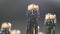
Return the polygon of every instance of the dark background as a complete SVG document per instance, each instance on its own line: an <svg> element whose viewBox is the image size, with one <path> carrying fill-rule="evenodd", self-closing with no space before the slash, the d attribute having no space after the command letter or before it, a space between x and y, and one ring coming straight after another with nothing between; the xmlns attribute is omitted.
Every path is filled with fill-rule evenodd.
<svg viewBox="0 0 60 34"><path fill-rule="evenodd" d="M56 30L56 34L60 34L60 26L59 28L60 24L60 0L0 0L0 26L1 24L1 23L6 22L11 22L12 25L12 29L20 29L21 30L21 34L26 34L27 23L26 18L27 6L32 3L38 4L40 9L39 8L40 16L40 23L39 21L40 31L43 32L44 32L44 17L46 13L53 13L57 15L57 19Z"/></svg>

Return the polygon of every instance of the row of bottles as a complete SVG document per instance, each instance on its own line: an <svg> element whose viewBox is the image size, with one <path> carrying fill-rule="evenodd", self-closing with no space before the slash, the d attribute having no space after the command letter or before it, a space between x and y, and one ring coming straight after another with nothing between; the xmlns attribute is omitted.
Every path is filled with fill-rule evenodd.
<svg viewBox="0 0 60 34"><path fill-rule="evenodd" d="M28 22L26 34L38 34L39 30L38 20L39 18L39 6L35 4L31 4L29 5L28 6L27 19L28 19L27 22ZM56 15L55 14L47 13L45 16L45 20L44 24L46 27L46 32L44 33L49 34L55 34L55 30L56 22ZM1 27L0 34L20 34L21 33L20 30L11 30L12 26L11 27L11 23L5 23L7 22L3 23L2 23Z"/></svg>

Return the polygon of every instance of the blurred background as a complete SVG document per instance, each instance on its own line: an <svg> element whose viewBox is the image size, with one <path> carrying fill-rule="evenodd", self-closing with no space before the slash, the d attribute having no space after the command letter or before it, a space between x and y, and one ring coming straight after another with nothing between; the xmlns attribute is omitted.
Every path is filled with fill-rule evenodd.
<svg viewBox="0 0 60 34"><path fill-rule="evenodd" d="M44 18L46 13L53 13L57 15L57 19L56 30L56 34L60 34L60 26L59 28L60 24L60 0L0 0L0 25L4 22L11 22L12 26L12 29L20 29L21 30L21 34L26 34L27 26L26 13L28 10L27 11L27 6L32 3L38 4L39 5L40 19L39 18L40 21L38 25L40 26L40 30L41 32L45 32L45 31L44 27L45 29L44 22Z"/></svg>

